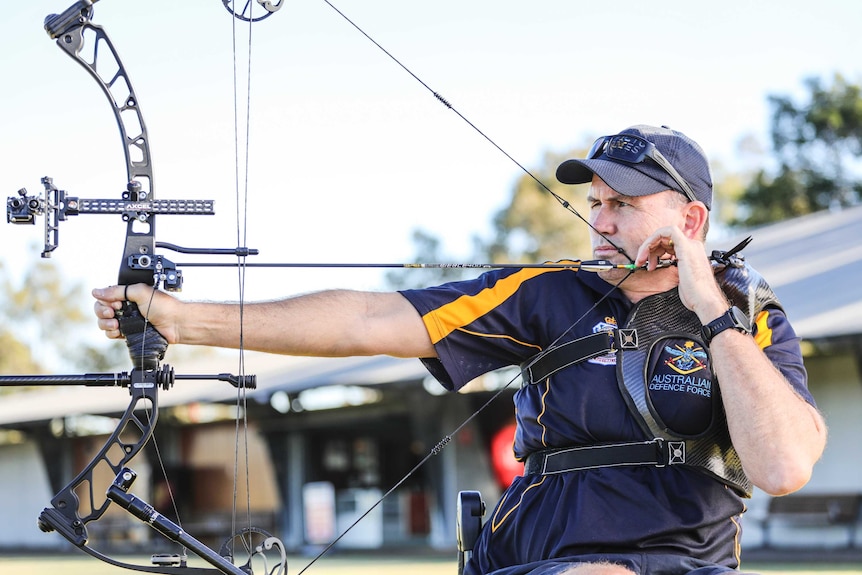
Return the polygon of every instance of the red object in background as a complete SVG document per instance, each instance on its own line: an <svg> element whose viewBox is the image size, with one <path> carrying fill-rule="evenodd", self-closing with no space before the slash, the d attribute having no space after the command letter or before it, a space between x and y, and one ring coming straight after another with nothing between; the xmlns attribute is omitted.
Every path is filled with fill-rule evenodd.
<svg viewBox="0 0 862 575"><path fill-rule="evenodd" d="M515 435L516 425L512 423L500 429L493 437L491 443L491 458L493 470L496 478L502 489L508 487L514 478L523 474L524 468L524 464L516 460L513 453L513 446Z"/></svg>

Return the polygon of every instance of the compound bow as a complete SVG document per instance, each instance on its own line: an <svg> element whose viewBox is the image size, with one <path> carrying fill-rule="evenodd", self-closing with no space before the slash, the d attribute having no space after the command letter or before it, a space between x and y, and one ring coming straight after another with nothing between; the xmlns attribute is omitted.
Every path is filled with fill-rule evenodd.
<svg viewBox="0 0 862 575"><path fill-rule="evenodd" d="M57 531L78 548L103 561L122 568L155 573L225 574L240 575L252 573L251 559L274 549L279 559L269 573L286 572L285 547L276 537L250 526L229 538L218 552L203 544L129 491L137 474L125 466L150 440L158 417L158 389L169 390L177 379L213 379L229 382L240 390L256 387L255 376L223 374L213 375L178 375L167 365L160 365L168 343L150 326L135 304L126 301L118 315L134 367L129 373L64 376L0 376L0 385L55 385L122 386L130 389L131 400L117 427L93 461L51 500L51 506L43 511L38 520L43 531ZM44 29L66 53L86 69L97 82L111 104L122 137L128 178L126 188L119 199L88 199L70 196L55 186L51 178L43 178L44 195L32 196L23 189L7 201L7 221L18 224L34 224L37 216L45 216L43 257L49 257L59 244L59 223L69 217L85 214L118 214L128 224L117 284L143 283L170 291L179 291L183 280L179 266L246 266L245 258L258 252L245 247L225 249L184 248L155 240L155 221L158 214L214 215L213 200L156 200L147 133L135 93L115 48L101 27L91 22L95 0L79 0L62 14L47 17ZM185 555L153 555L153 566L144 566L115 560L88 545L87 524L101 518L112 501L169 539L192 551L216 569L189 567ZM259 264L265 266L296 267L386 267L425 268L566 267L595 272L615 267L635 272L635 264L612 264L603 260L553 264L513 265L479 264ZM239 264L175 263L156 253L156 248L199 254L227 254L239 257ZM264 10L262 15L253 15L251 0L238 10L233 0L221 0L233 17L250 23L260 21L280 9L284 1L255 0ZM116 476L103 499L97 498L93 490L94 470L107 465ZM478 132L565 207L592 228L589 222L481 131ZM238 568L233 562L234 540L239 540L249 554L248 562ZM443 448L452 435L447 435L408 475ZM478 131L476 127L433 90L433 96ZM86 36L94 46L90 61L81 55ZM100 46L109 50L110 65L99 66ZM81 511L78 492L87 490L86 513ZM564 336L580 322L580 318L545 351L551 351ZM728 252L713 253L713 260L739 251L741 245ZM111 78L100 75L99 69L115 69ZM125 439L131 433L138 438L133 443ZM457 433L476 413L452 432ZM385 494L384 498L402 483L403 479Z"/></svg>
<svg viewBox="0 0 862 575"><path fill-rule="evenodd" d="M130 373L39 376L7 376L0 378L1 385L60 385L119 386L129 388L131 399L117 426L97 455L75 478L52 498L51 505L40 514L37 525L45 532L56 531L81 550L109 564L128 569L156 573L249 575L252 571L252 558L275 553L278 559L268 574L286 572L285 550L280 540L259 529L248 527L228 539L218 552L207 546L129 491L137 475L125 465L144 448L153 435L158 416L158 390L169 390L178 379L205 379L227 381L240 390L256 388L256 376L243 374L179 375L167 364L161 365L168 343L147 322L133 302L125 302L118 316L133 365ZM92 22L94 0L78 0L63 13L47 16L44 28L57 45L79 64L96 80L112 107L124 146L128 184L120 199L89 199L72 196L57 188L49 176L41 179L45 193L32 197L24 188L7 200L7 221L17 224L34 224L37 216L44 216L44 246L41 257L50 257L59 244L59 223L72 216L87 214L116 214L127 224L124 248L118 274L118 286L142 283L174 292L182 289L182 274L171 261L156 252L156 248L184 249L154 241L157 214L206 215L215 214L212 200L156 200L147 130L132 84L115 48L104 29ZM150 565L139 565L117 560L90 546L87 525L102 517L112 501L170 540L183 546L215 568L190 567L185 554L155 554ZM116 477L102 498L94 489L96 470L107 467ZM237 249L194 249L194 253L213 254L254 255L257 250ZM240 567L234 564L234 549L238 541L248 553L248 561ZM254 22L248 7L236 17ZM266 1L266 17L279 8ZM92 52L82 53L88 42Z"/></svg>

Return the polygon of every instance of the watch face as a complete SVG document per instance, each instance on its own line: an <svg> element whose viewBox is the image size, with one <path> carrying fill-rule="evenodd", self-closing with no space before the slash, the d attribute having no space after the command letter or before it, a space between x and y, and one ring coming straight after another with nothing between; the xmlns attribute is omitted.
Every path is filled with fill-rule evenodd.
<svg viewBox="0 0 862 575"><path fill-rule="evenodd" d="M734 320L734 326L744 329L746 333L751 333L751 327L749 319L745 313L739 308L734 305L730 310Z"/></svg>

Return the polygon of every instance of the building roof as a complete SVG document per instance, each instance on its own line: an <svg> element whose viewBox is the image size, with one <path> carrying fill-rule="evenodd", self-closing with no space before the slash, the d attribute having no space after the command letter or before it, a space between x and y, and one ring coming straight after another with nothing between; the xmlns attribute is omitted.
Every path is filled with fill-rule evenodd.
<svg viewBox="0 0 862 575"><path fill-rule="evenodd" d="M754 239L743 252L747 261L764 276L777 295L799 336L805 339L813 340L862 335L862 205L838 211L824 211L751 230L722 242L714 248L728 249L750 234Z"/></svg>

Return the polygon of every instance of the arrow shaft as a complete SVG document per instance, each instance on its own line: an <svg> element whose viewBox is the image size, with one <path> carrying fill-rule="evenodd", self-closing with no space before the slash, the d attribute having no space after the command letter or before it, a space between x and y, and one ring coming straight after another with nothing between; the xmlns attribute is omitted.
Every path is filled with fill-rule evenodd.
<svg viewBox="0 0 862 575"><path fill-rule="evenodd" d="M593 260L589 261L580 261L545 263L501 263L497 264L487 263L349 263L259 262L252 263L230 262L213 263L195 262L176 263L176 267L232 267L265 268L391 268L414 269L532 269L536 268L559 269L572 269L593 272L607 271L614 269L634 270L639 268L633 264L615 264L605 260Z"/></svg>

